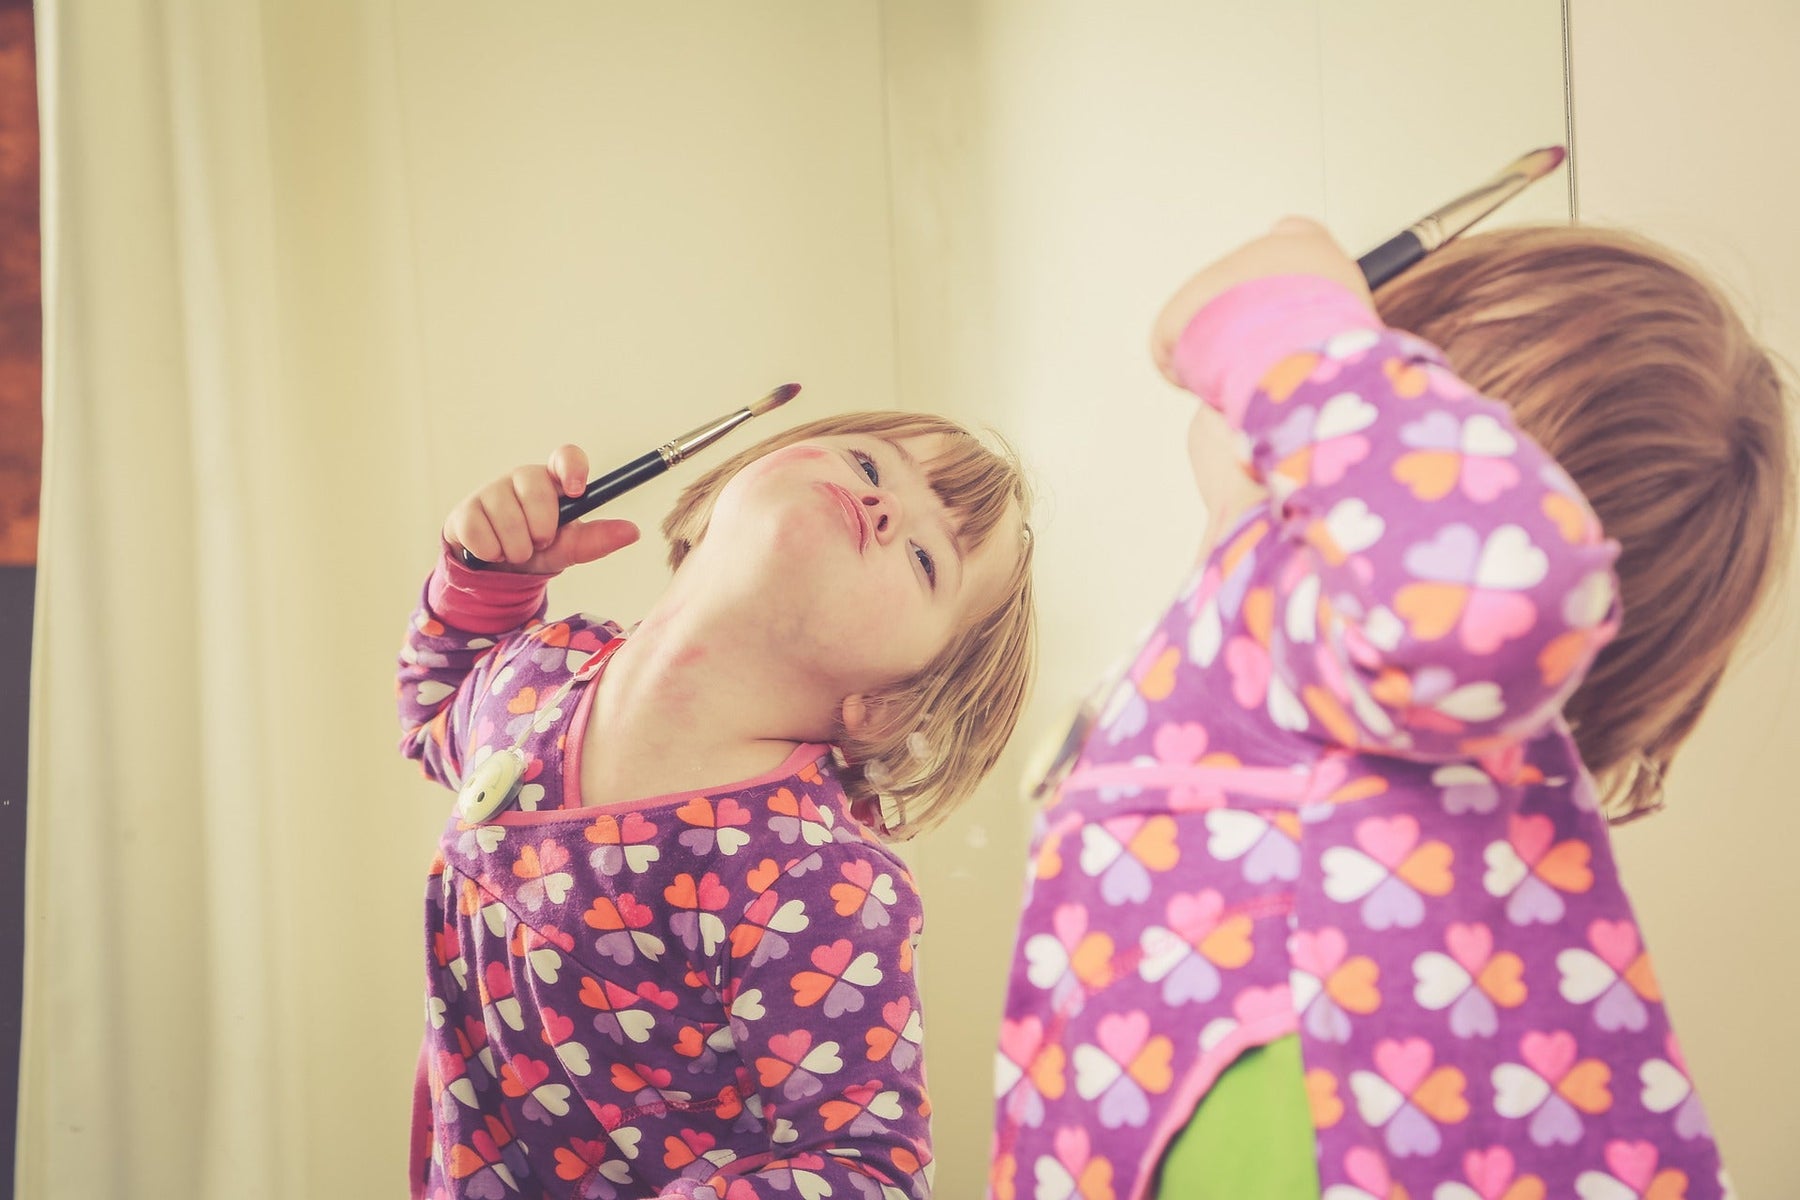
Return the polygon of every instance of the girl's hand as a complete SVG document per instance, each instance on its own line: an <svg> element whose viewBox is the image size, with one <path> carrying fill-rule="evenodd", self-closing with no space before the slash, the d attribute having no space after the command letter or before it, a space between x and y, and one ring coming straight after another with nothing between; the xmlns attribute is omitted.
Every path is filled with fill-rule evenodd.
<svg viewBox="0 0 1800 1200"><path fill-rule="evenodd" d="M453 548L466 550L497 569L526 573L554 574L574 565L594 561L636 541L640 532L631 521L607 519L574 522L558 527L558 500L563 496L579 496L587 484L588 458L579 447L564 444L551 455L547 466L522 466L474 492L451 511L443 527L443 537Z"/></svg>
<svg viewBox="0 0 1800 1200"><path fill-rule="evenodd" d="M1303 274L1322 276L1350 289L1373 309L1373 301L1359 267L1320 224L1306 218L1286 217L1276 223L1269 233L1247 243L1209 265L1183 284L1166 304L1154 323L1151 345L1153 361L1164 376L1179 386L1171 365L1175 346L1189 323L1206 303L1237 284L1268 275Z"/></svg>

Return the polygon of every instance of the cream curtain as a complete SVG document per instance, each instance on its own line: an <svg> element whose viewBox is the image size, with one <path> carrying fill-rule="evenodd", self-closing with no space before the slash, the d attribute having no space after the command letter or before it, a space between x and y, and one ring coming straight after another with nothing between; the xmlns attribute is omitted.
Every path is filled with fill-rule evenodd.
<svg viewBox="0 0 1800 1200"><path fill-rule="evenodd" d="M423 811L376 803L358 780L392 780L391 656L404 611L365 598L406 596L422 558L398 561L367 528L433 529L411 426L420 413L402 159L397 144L391 13L386 5L164 2L39 4L45 148L46 476L33 707L26 1017L18 1194L24 1198L380 1196L402 1193L408 1077L419 1017L403 1000L418 988L417 938L405 921L431 841Z"/></svg>

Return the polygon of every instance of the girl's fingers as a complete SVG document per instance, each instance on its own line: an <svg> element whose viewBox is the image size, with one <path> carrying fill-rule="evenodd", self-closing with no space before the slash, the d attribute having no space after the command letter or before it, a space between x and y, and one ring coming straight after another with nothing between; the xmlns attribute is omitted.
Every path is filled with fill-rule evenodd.
<svg viewBox="0 0 1800 1200"><path fill-rule="evenodd" d="M498 560L516 565L524 564L534 553L536 549L524 507L510 477L494 482L477 494L477 501L500 544L501 554Z"/></svg>
<svg viewBox="0 0 1800 1200"><path fill-rule="evenodd" d="M546 563L545 569L561 570L574 565L595 561L637 541L641 532L633 522L616 519L597 519L570 523L562 527L552 545L542 556Z"/></svg>
<svg viewBox="0 0 1800 1200"><path fill-rule="evenodd" d="M558 524L558 483L546 468L533 466L516 469L510 477L512 493L522 513L533 552L544 550L555 540Z"/></svg>
<svg viewBox="0 0 1800 1200"><path fill-rule="evenodd" d="M561 495L570 497L579 496L587 484L588 459L580 447L566 443L553 452L549 458L548 467L560 490Z"/></svg>

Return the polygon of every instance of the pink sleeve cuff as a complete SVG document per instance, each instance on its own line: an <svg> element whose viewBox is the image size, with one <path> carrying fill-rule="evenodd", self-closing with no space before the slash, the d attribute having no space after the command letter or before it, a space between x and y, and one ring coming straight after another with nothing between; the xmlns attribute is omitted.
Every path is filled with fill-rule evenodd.
<svg viewBox="0 0 1800 1200"><path fill-rule="evenodd" d="M1380 320L1361 298L1344 286L1317 275L1290 274L1261 277L1233 286L1203 306L1190 321L1174 349L1172 365L1180 384L1217 408L1239 429L1251 395L1268 371L1291 354L1345 332L1383 329Z"/></svg>
<svg viewBox="0 0 1800 1200"><path fill-rule="evenodd" d="M470 633L501 633L520 627L538 613L552 576L493 570L476 570L465 566L446 543L427 586L426 602L431 612L449 626Z"/></svg>

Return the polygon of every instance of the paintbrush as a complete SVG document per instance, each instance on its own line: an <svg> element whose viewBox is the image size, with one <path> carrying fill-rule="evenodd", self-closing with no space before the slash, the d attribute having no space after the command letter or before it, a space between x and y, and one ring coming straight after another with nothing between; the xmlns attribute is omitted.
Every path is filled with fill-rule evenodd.
<svg viewBox="0 0 1800 1200"><path fill-rule="evenodd" d="M558 506L558 527L578 518L646 482L712 444L748 420L766 414L791 400L802 389L799 384L788 382L749 405L714 421L696 428L610 472L591 481L580 496L560 498ZM475 557L465 547L459 556L465 565L478 569L492 565Z"/></svg>
<svg viewBox="0 0 1800 1200"><path fill-rule="evenodd" d="M1531 152L1512 163L1482 185L1444 205L1357 259L1370 290L1376 289L1457 236L1529 185L1554 170L1567 156L1562 146L1550 146Z"/></svg>

